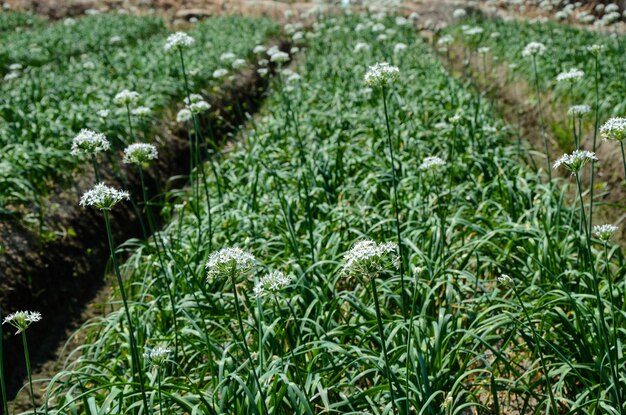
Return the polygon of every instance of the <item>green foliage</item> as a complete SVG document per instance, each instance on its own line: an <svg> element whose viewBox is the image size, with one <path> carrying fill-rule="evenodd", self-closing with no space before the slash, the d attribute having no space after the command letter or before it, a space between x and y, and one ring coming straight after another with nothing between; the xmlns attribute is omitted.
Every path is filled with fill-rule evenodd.
<svg viewBox="0 0 626 415"><path fill-rule="evenodd" d="M125 109L113 106L113 97L124 88L141 92L141 105L152 107L153 118L135 121L139 137L150 142L155 131L152 122L160 116L163 109L184 96L177 55L165 52L163 48L168 33L163 22L158 18L111 15L99 15L77 19L71 26L62 22L23 34L11 34L15 39L2 44L8 56L7 64L23 63L18 78L3 83L0 89L0 146L3 156L0 166L0 213L14 213L21 205L43 207L41 202L51 189L69 184L79 162L68 153L72 138L83 128L90 128L106 134L115 150L119 150L128 136ZM213 71L222 65L218 58L228 50L243 58L249 58L253 47L276 31L276 25L268 20L237 17L211 18L198 24L189 33L196 38L196 45L186 52L192 91L205 87ZM98 110L110 110L109 116L105 118L98 115ZM42 50L35 53L33 47Z"/></svg>
<svg viewBox="0 0 626 415"><path fill-rule="evenodd" d="M550 411L546 384L550 385L562 413L621 413L611 374L612 370L624 379L624 350L626 314L626 266L620 249L596 242L590 259L579 229L579 215L566 204L567 184L559 179L545 185L540 174L530 169L503 125L468 87L452 80L413 29L385 20L386 36L381 39L368 18L348 17L321 20L310 34L298 70L301 80L284 73L276 82L263 114L206 172L211 202L200 200L200 222L194 210L201 193L183 194L171 212L173 220L160 234L163 246L129 240L122 248L133 254L123 268L141 350L166 345L173 349L166 367L149 375L151 403L157 409L161 390L164 413L217 414L262 414L261 395L271 414L350 413L386 414L392 411L389 382L394 385L399 413L460 414L472 406L480 413L497 412L514 397L536 414ZM127 413L140 410L141 400L130 383L130 355L122 311L116 311L85 324L86 342L68 368L57 375L48 390L48 413ZM391 179L381 92L366 88L363 79L368 66L384 60L400 67L400 77L387 96L398 171L398 198L407 282L402 293L399 275L393 268L374 276L383 335L379 335L375 302L366 278L349 278L342 270L344 253L365 237L380 242L395 241ZM229 279L206 280L205 264L211 251L235 245L252 252L260 264L234 287ZM280 296L259 302L252 294L253 283L271 269L293 275L293 284ZM427 156L439 156L448 163L437 171L419 171L418 167ZM611 331L600 330L595 311L601 306ZM242 342L236 318L236 302L240 303L246 347ZM603 277L595 297L591 266ZM404 53L392 54L397 41L409 45ZM407 319L400 313L403 296L410 304ZM371 50L354 51L358 41L370 44ZM498 284L501 274L511 275L512 284ZM257 370L263 394L257 387L252 371ZM608 351L617 357L613 367L606 358ZM179 343L173 347L175 319ZM458 125L448 122L458 113Z"/></svg>

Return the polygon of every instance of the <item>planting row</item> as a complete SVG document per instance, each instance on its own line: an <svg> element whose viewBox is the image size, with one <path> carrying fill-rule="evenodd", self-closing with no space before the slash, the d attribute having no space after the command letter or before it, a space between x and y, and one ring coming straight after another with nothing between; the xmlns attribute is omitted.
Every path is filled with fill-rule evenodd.
<svg viewBox="0 0 626 415"><path fill-rule="evenodd" d="M85 127L109 136L114 149L118 149L134 135L149 141L154 133L150 127L172 100L183 98L182 74L177 65L180 57L162 50L166 34L163 22L154 18L146 18L102 15L79 19L73 24L58 23L51 27L28 33L35 39L46 39L49 44L51 55L61 57L37 67L23 66L15 71L15 78L3 83L2 88L0 143L4 155L0 170L0 208L3 213L13 213L34 207L42 208L42 201L51 189L69 183L79 161L67 151L73 138ZM254 47L276 31L276 25L268 20L229 17L209 19L198 24L191 30L197 41L187 55L188 84L195 90L221 84L231 75L248 66ZM129 89L134 98L126 105L118 94ZM29 56L40 56L36 53L15 47Z"/></svg>
<svg viewBox="0 0 626 415"><path fill-rule="evenodd" d="M261 119L254 119L242 138L192 175L189 192L168 209L173 221L144 245L133 241L118 249L134 252L120 270L112 263L119 286L119 310L85 325L86 344L72 353L77 359L51 381L46 394L47 413L233 413L240 414L299 413L461 413L473 406L480 412L516 405L539 412L620 413L625 410L624 333L626 290L624 256L611 242L614 226L589 229L584 212L567 204L568 183L558 179L549 182L525 165L523 149L511 142L505 125L492 117L481 98L449 76L406 20L351 16L319 20L306 36L293 24L286 28L298 42L306 37L307 46L296 71L283 69ZM109 211L129 195L100 185L85 195L81 204L101 209L108 229ZM561 158L556 166L573 171L576 180L595 155L580 152ZM200 160L205 132L194 117L189 118L192 166ZM19 315L12 320L35 325L38 315ZM176 39L187 60L186 36ZM272 53L273 62L285 62L285 54Z"/></svg>

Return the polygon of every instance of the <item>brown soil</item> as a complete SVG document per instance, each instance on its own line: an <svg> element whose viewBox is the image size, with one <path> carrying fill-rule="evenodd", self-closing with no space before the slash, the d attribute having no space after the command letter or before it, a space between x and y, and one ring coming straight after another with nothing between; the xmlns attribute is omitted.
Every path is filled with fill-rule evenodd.
<svg viewBox="0 0 626 415"><path fill-rule="evenodd" d="M49 371L62 353L59 349L68 338L69 334L101 309L100 304L107 294L100 289L106 286L103 279L109 257L108 245L101 213L95 209L79 208L78 201L83 192L92 187L95 181L92 171L88 168L76 172L76 182L71 189L62 189L46 203L52 207L45 226L63 236L48 242L42 242L34 231L26 228L17 221L6 221L0 224L0 245L6 248L0 258L0 304L3 310L37 310L43 313L43 321L30 327L28 331L29 346L37 378L48 378L57 373ZM211 113L202 123L210 123L217 142L223 141L246 120L232 108L232 103L238 101L244 112L252 114L258 110L268 84L268 78L261 78L255 69L242 73L235 81L210 94ZM176 113L173 109L166 113L156 129L158 133L155 142L159 152L158 162L145 173L146 184L149 189L169 189L185 186L185 180L172 181L168 178L188 174L188 134L175 120ZM24 366L20 338L5 332L5 368L10 397L24 384ZM112 225L115 240L118 244L132 237L142 237L139 219L131 205L127 204L111 210ZM120 166L121 171L116 175L109 160L101 160L103 181L129 190L132 195L142 194L137 171L125 165ZM155 197L158 205L161 193L151 191L150 197ZM28 402L25 390L18 400ZM289 45L283 42L279 46L284 50L288 50ZM117 160L121 154L114 154Z"/></svg>

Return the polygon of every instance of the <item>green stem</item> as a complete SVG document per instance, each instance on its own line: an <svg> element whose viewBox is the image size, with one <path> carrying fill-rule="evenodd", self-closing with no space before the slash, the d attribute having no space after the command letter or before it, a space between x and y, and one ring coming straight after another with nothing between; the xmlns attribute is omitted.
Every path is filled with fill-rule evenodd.
<svg viewBox="0 0 626 415"><path fill-rule="evenodd" d="M174 357L175 361L178 361L178 340L177 311L174 296L171 288L169 282L166 277L167 270L166 272L165 262L160 248L162 243L157 235L155 223L152 213L150 200L148 196L144 178L143 169L139 167L140 184L141 184L143 199L150 233L152 236L154 242L158 260L163 274L165 286L166 285L172 309L173 326L174 336ZM165 248L163 245L163 250L165 253Z"/></svg>
<svg viewBox="0 0 626 415"><path fill-rule="evenodd" d="M622 150L622 163L624 163L624 180L626 180L626 155L624 155L624 140L620 140L619 145Z"/></svg>
<svg viewBox="0 0 626 415"><path fill-rule="evenodd" d="M614 384L612 389L615 395L616 401L619 405L621 415L622 412L621 389L617 372L617 368L613 363L610 342L608 338L608 330L605 324L604 307L602 299L599 290L599 283L593 258L592 248L592 244L589 230L587 226L586 218L582 196L582 189L578 173L575 173L576 182L581 206L581 214L583 222L583 227L585 232L587 252L592 274L594 285L594 292L598 307L599 317L597 322L598 328L598 333L602 338L601 340L605 347L608 356L611 376Z"/></svg>
<svg viewBox="0 0 626 415"><path fill-rule="evenodd" d="M395 394L393 386L392 376L388 359L386 343L386 335L385 337L382 321L378 296L377 294L376 277L374 274L371 278L371 284L373 299L374 299L377 322L380 340L382 348L384 360L385 362L386 376L389 383L389 389L391 397L393 410L394 413L397 413L396 401Z"/></svg>
<svg viewBox="0 0 626 415"><path fill-rule="evenodd" d="M159 415L163 414L162 400L161 385L161 370L160 366L157 370L157 384L158 390L159 410Z"/></svg>
<svg viewBox="0 0 626 415"><path fill-rule="evenodd" d="M237 292L235 275L231 273L231 280L233 287L235 308L239 326L240 330L242 344L243 344L245 353L250 365L253 376L258 387L262 405L263 410L265 415L270 415L265 401L265 395L261 386L260 381L256 372L250 351L249 350L246 340L240 308L238 302L238 294Z"/></svg>
<svg viewBox="0 0 626 415"><path fill-rule="evenodd" d="M28 349L26 334L26 330L24 329L21 331L23 344L26 367L29 384L31 401L32 402L34 414L37 415L35 398L34 395L34 391L32 379L32 373L29 354Z"/></svg>
<svg viewBox="0 0 626 415"><path fill-rule="evenodd" d="M3 403L4 413L9 415L5 381L4 364L3 343L3 339L2 310L0 306L0 386L2 399Z"/></svg>
<svg viewBox="0 0 626 415"><path fill-rule="evenodd" d="M131 118L131 114L130 109L128 104L126 104L127 114L127 118L129 126L130 137L131 141L135 141L134 136Z"/></svg>
<svg viewBox="0 0 626 415"><path fill-rule="evenodd" d="M395 168L395 162L391 130L387 105L387 97L386 88L382 86L383 103L387 134L387 139L391 162L391 167L393 187L394 192L393 196L393 200L396 228L396 234L398 243L398 247L400 259L400 266L399 270L400 274L401 292L401 301L403 318L406 320L407 316L406 314L405 295L404 272L404 264L403 247L401 233L401 227L399 215L397 182Z"/></svg>
<svg viewBox="0 0 626 415"><path fill-rule="evenodd" d="M544 121L543 114L539 84L538 74L536 62L536 58L537 57L533 56L533 63L534 77L537 99L537 104L539 111L540 125L541 129L541 133L544 145L544 149L546 157L547 171L549 180L551 181L551 166L548 146L547 137L545 131L545 125Z"/></svg>
<svg viewBox="0 0 626 415"><path fill-rule="evenodd" d="M593 143L592 150L595 154L596 150L596 145L597 135L599 123L599 64L598 57L599 56L595 55L595 119L594 126ZM593 220L593 212L594 190L595 166L595 160L592 160L591 165L591 169L590 186L589 193L590 197L589 204L589 226L588 231L591 232Z"/></svg>
<svg viewBox="0 0 626 415"><path fill-rule="evenodd" d="M95 156L92 156L91 159L91 163L93 167L96 180L96 183L100 183L101 182L101 178L99 172L98 166L97 165L97 161Z"/></svg>
<svg viewBox="0 0 626 415"><path fill-rule="evenodd" d="M147 413L149 408L145 391L145 386L143 380L142 370L134 335L134 328L128 305L123 283L116 257L110 221L108 209L103 209L103 213L112 263L122 299L128 326L131 352L132 365L137 374L142 399L144 407Z"/></svg>

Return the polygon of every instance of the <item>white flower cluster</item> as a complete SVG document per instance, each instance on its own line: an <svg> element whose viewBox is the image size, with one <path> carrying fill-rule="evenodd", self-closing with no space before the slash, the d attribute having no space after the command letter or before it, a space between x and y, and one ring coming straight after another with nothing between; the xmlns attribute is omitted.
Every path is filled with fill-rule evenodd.
<svg viewBox="0 0 626 415"><path fill-rule="evenodd" d="M158 153L156 148L154 145L146 143L134 143L125 148L124 153L123 162L130 164L136 164L141 166L158 157Z"/></svg>
<svg viewBox="0 0 626 415"><path fill-rule="evenodd" d="M594 234L602 241L606 243L612 238L619 228L617 226L610 224L605 224L601 225L594 225L593 230Z"/></svg>
<svg viewBox="0 0 626 415"><path fill-rule="evenodd" d="M222 78L228 74L228 70L224 68L219 68L215 70L212 75L213 78L218 79Z"/></svg>
<svg viewBox="0 0 626 415"><path fill-rule="evenodd" d="M276 63L284 63L288 62L290 58L288 53L280 51L276 52L270 56L270 61Z"/></svg>
<svg viewBox="0 0 626 415"><path fill-rule="evenodd" d="M457 19L461 19L467 16L467 14L466 10L461 8L458 8L453 11L453 18Z"/></svg>
<svg viewBox="0 0 626 415"><path fill-rule="evenodd" d="M176 118L177 122L182 123L190 121L192 118L192 112L187 108L182 108L177 114Z"/></svg>
<svg viewBox="0 0 626 415"><path fill-rule="evenodd" d="M454 38L451 35L447 34L438 39L437 44L443 46L447 46L453 43L454 42Z"/></svg>
<svg viewBox="0 0 626 415"><path fill-rule="evenodd" d="M223 63L229 64L236 60L237 58L237 56L232 52L228 51L223 53L222 53L219 58L221 62L225 62Z"/></svg>
<svg viewBox="0 0 626 415"><path fill-rule="evenodd" d="M167 359L167 357L171 352L171 350L166 348L160 347L156 347L155 349L149 350L144 353L144 358L149 361L150 364L155 367L158 367L163 365Z"/></svg>
<svg viewBox="0 0 626 415"><path fill-rule="evenodd" d="M142 117L148 117L151 113L151 109L148 107L144 106L140 106L135 108L130 112L135 116Z"/></svg>
<svg viewBox="0 0 626 415"><path fill-rule="evenodd" d="M138 101L139 95L137 92L128 90L129 89L124 89L115 96L113 100L114 104L121 106L125 106L129 105L134 104Z"/></svg>
<svg viewBox="0 0 626 415"><path fill-rule="evenodd" d="M2 324L8 323L17 329L16 335L19 334L28 328L31 324L35 322L39 322L42 318L41 313L34 311L18 311L6 316Z"/></svg>
<svg viewBox="0 0 626 415"><path fill-rule="evenodd" d="M587 51L594 55L598 55L605 49L605 45L598 44L594 44L587 47Z"/></svg>
<svg viewBox="0 0 626 415"><path fill-rule="evenodd" d="M219 278L228 278L232 276L237 276L253 267L256 260L253 255L239 248L234 247L232 248L225 248L211 254L206 264L207 274L207 279L210 281Z"/></svg>
<svg viewBox="0 0 626 415"><path fill-rule="evenodd" d="M370 45L366 43L362 42L358 42L355 46L354 51L356 53L363 51L367 51L370 50Z"/></svg>
<svg viewBox="0 0 626 415"><path fill-rule="evenodd" d="M168 36L164 47L165 51L169 51L173 49L181 49L189 47L193 44L195 40L187 34L183 32L177 32Z"/></svg>
<svg viewBox="0 0 626 415"><path fill-rule="evenodd" d="M388 85L392 83L398 79L399 75L399 68L391 65L386 62L382 62L370 67L365 75L364 79L366 84L370 86L378 86L383 87Z"/></svg>
<svg viewBox="0 0 626 415"><path fill-rule="evenodd" d="M433 170L439 167L445 166L446 162L442 159L436 156L431 156L425 158L418 168L418 170L424 171Z"/></svg>
<svg viewBox="0 0 626 415"><path fill-rule="evenodd" d="M209 110L212 106L206 101L205 101L203 96L199 94L190 94L184 101L188 110L189 110L191 114L198 114ZM186 115L181 115L182 109L177 116L177 120L180 122L189 120L184 119ZM182 121L178 119L182 116ZM191 119L191 116L188 118Z"/></svg>
<svg viewBox="0 0 626 415"><path fill-rule="evenodd" d="M530 42L530 43L526 45L522 52L522 56L525 57L529 57L541 55L545 53L546 49L545 45L543 43L537 42Z"/></svg>
<svg viewBox="0 0 626 415"><path fill-rule="evenodd" d="M468 37L473 37L481 35L484 31L484 29L480 27L469 27L467 26L462 29L463 34Z"/></svg>
<svg viewBox="0 0 626 415"><path fill-rule="evenodd" d="M97 183L94 188L84 193L80 200L79 204L84 207L89 206L93 206L102 210L109 210L118 203L124 200L128 200L130 196L128 192L119 190L108 186L103 183Z"/></svg>
<svg viewBox="0 0 626 415"><path fill-rule="evenodd" d="M262 277L258 283L254 287L253 291L256 297L261 297L267 295L276 295L284 288L291 284L291 277L286 275L280 271L274 271L269 273Z"/></svg>
<svg viewBox="0 0 626 415"><path fill-rule="evenodd" d="M626 117L615 117L617 118L612 118L607 121L601 126L600 131L601 134L604 139L609 139L616 140L620 141L626 138Z"/></svg>
<svg viewBox="0 0 626 415"><path fill-rule="evenodd" d="M591 112L591 107L588 105L583 104L583 105L572 105L568 111L568 114L574 116L581 118L585 115Z"/></svg>
<svg viewBox="0 0 626 415"><path fill-rule="evenodd" d="M95 132L88 129L82 129L77 136L73 138L70 152L72 156L76 156L77 157L83 155L91 157L96 155L101 152L109 150L110 144L104 134Z"/></svg>
<svg viewBox="0 0 626 415"><path fill-rule="evenodd" d="M344 261L343 272L347 274L359 274L362 276L371 276L383 270L389 262L396 268L399 266L399 258L396 253L398 247L397 244L391 242L378 244L371 240L363 240L355 244L349 251L344 254Z"/></svg>
<svg viewBox="0 0 626 415"><path fill-rule="evenodd" d="M578 69L574 68L567 71L563 72L557 75L556 80L557 82L568 81L573 82L582 79L584 75L584 72Z"/></svg>
<svg viewBox="0 0 626 415"><path fill-rule="evenodd" d="M553 168L556 169L561 166L562 166L573 173L577 173L581 168L589 162L598 160L596 154L592 152L584 150L576 150L571 154L565 154L554 163Z"/></svg>

